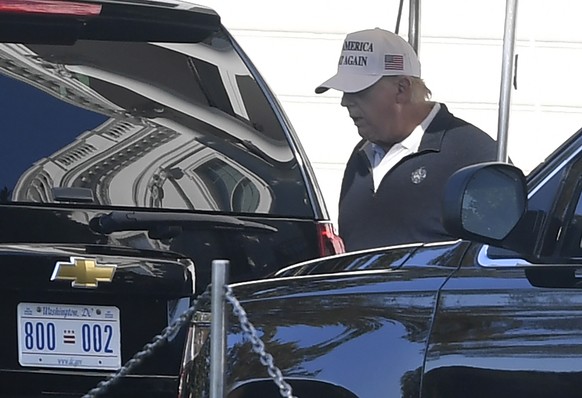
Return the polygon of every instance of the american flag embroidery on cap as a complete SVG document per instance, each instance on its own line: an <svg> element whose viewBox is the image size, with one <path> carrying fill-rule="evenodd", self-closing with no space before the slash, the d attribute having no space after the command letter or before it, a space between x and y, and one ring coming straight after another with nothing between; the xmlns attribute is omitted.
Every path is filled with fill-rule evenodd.
<svg viewBox="0 0 582 398"><path fill-rule="evenodd" d="M384 66L385 70L403 70L403 56L401 55L397 55L387 54L385 55Z"/></svg>

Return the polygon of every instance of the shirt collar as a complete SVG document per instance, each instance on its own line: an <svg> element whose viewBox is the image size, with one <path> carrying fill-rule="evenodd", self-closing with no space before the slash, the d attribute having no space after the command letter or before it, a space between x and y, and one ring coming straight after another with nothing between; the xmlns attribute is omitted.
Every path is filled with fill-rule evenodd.
<svg viewBox="0 0 582 398"><path fill-rule="evenodd" d="M436 102L429 113L425 118L413 131L409 136L399 143L394 145L400 145L407 149L411 150L413 152L417 152L424 133L441 108L440 103ZM367 140L361 148L366 154L372 164L376 154L383 156L386 152L384 148Z"/></svg>
<svg viewBox="0 0 582 398"><path fill-rule="evenodd" d="M440 109L440 103L435 103L431 110L422 122L415 128L411 134L402 141L400 143L404 148L408 149L412 152L417 152L420 145L421 140L424 133L430 124L433 120Z"/></svg>

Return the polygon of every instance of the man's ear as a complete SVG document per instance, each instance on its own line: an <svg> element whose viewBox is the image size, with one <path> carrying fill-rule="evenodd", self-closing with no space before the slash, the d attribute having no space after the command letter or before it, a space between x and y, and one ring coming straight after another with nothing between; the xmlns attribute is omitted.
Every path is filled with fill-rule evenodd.
<svg viewBox="0 0 582 398"><path fill-rule="evenodd" d="M407 77L401 77L397 83L397 102L400 103L410 102L412 95L412 84L411 80Z"/></svg>

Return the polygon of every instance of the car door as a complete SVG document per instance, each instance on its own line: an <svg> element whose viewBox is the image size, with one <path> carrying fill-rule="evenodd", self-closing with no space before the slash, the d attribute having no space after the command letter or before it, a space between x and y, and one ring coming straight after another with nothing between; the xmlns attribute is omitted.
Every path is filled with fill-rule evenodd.
<svg viewBox="0 0 582 398"><path fill-rule="evenodd" d="M428 347L423 387L423 397L546 397L552 394L562 397L579 397L582 390L582 289L557 286L535 286L526 269L516 267L480 269L471 267L461 270L447 282L440 295L438 309ZM551 275L555 270L547 267L540 274Z"/></svg>
<svg viewBox="0 0 582 398"><path fill-rule="evenodd" d="M523 240L540 261L528 261L517 253L477 243L467 253L464 263L442 288L427 351L422 387L422 397L564 397L580 397L582 389L582 281L579 277L582 273L582 160L579 134L563 147L529 178L528 210L542 214Z"/></svg>

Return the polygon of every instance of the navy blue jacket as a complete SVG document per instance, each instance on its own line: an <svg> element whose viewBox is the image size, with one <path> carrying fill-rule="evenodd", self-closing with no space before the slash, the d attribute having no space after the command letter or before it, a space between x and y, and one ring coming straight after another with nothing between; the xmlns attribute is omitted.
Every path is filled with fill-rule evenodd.
<svg viewBox="0 0 582 398"><path fill-rule="evenodd" d="M441 200L444 186L449 176L462 167L472 164L496 160L497 146L495 140L483 131L450 113L443 103L441 108L423 135L418 152L404 158L384 176L376 192L374 192L370 163L362 148L366 141L362 140L355 148L346 166L340 192L338 226L347 251L417 242L433 242L453 239L445 230L441 221Z"/></svg>

